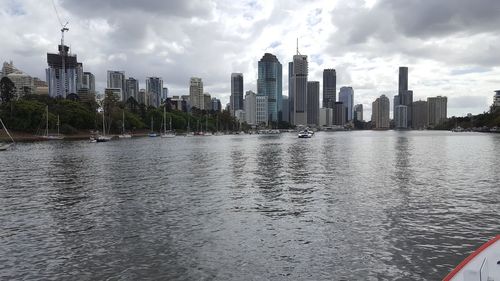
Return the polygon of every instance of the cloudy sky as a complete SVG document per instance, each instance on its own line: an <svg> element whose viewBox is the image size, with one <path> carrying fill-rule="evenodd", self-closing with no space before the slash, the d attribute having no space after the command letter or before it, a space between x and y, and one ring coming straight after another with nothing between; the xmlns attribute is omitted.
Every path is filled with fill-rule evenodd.
<svg viewBox="0 0 500 281"><path fill-rule="evenodd" d="M287 65L296 50L296 38L299 38L300 52L309 56L309 80L321 81L323 68L335 68L337 72L337 91L342 86L353 86L355 93L355 102L365 105L365 119L369 119L372 101L383 93L392 98L397 91L398 66L409 66L409 88L413 89L415 100L438 95L448 96L448 116L485 112L492 102L493 91L500 88L500 1L494 0L392 0L315 1L223 0L182 0L177 1L149 0L0 0L0 61L13 60L15 65L26 73L45 79L46 52L55 52L60 38L60 28L53 2L63 22L69 21L69 31L64 38L86 70L96 74L97 89L102 91L106 83L106 70L124 70L127 75L140 80L143 88L147 76L160 76L173 95L187 94L190 76L202 77L206 91L227 103L230 95L230 73L244 72L245 90L256 90L257 63L266 51L275 54L283 65L283 94L288 95Z"/></svg>

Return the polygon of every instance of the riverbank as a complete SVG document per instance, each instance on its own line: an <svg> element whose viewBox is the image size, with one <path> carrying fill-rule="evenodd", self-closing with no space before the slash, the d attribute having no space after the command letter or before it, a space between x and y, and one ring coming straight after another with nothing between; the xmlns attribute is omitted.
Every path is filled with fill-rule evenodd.
<svg viewBox="0 0 500 281"><path fill-rule="evenodd" d="M15 142L27 142L44 141L48 140L41 137L41 136L29 133L17 131L9 131ZM79 131L78 133L69 135L64 135L64 140L82 140L89 139L92 134L90 131ZM5 130L0 130L0 142L9 142L11 141ZM131 133L132 137L144 137L148 136L148 130L143 130ZM118 137L119 134L111 134L110 137Z"/></svg>

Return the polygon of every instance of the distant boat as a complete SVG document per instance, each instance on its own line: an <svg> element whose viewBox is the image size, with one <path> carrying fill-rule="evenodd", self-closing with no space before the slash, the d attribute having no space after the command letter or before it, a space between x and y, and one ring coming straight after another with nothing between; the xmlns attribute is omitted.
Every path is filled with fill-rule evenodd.
<svg viewBox="0 0 500 281"><path fill-rule="evenodd" d="M170 117L169 125L169 129L167 132L166 127L166 110L164 106L163 126L163 132L161 135L162 138L173 138L176 136L174 132L172 130L172 118Z"/></svg>
<svg viewBox="0 0 500 281"><path fill-rule="evenodd" d="M3 130L4 128L6 132L10 139L11 139L12 143L0 144L0 151L4 151L9 149L15 142L2 120L0 117L0 122L2 126Z"/></svg>
<svg viewBox="0 0 500 281"><path fill-rule="evenodd" d="M54 135L49 134L49 117L48 104L46 107L46 126L44 134L42 137L43 139L50 140L60 140L64 139L64 136L60 135L60 125L59 114L57 117L57 133L58 134Z"/></svg>
<svg viewBox="0 0 500 281"><path fill-rule="evenodd" d="M151 130L149 134L147 135L150 137L158 137L159 135L155 132L154 131L154 126L153 117L151 117Z"/></svg>
<svg viewBox="0 0 500 281"><path fill-rule="evenodd" d="M103 134L99 134L90 137L90 142L92 143L103 142L107 142L111 140L111 137L107 136L106 136L105 117L105 108L103 103L102 122Z"/></svg>
<svg viewBox="0 0 500 281"><path fill-rule="evenodd" d="M481 281L500 280L500 235L499 235L487 242L470 255L464 260L445 277L442 281L461 281L476 280Z"/></svg>
<svg viewBox="0 0 500 281"><path fill-rule="evenodd" d="M314 132L306 128L305 130L299 132L298 134L298 138L311 138L314 134Z"/></svg>
<svg viewBox="0 0 500 281"><path fill-rule="evenodd" d="M125 122L124 109L122 112L122 133L117 137L122 138L131 138L132 136L128 133L125 131Z"/></svg>

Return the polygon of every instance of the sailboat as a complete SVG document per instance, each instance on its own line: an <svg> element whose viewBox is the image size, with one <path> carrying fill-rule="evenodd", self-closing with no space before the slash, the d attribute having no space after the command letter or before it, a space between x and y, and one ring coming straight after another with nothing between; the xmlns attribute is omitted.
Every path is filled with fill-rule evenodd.
<svg viewBox="0 0 500 281"><path fill-rule="evenodd" d="M10 148L12 144L15 144L15 142L11 135L10 134L8 130L4 124L1 118L0 119L0 123L1 123L3 130L4 128L6 132L10 139L11 139L12 143L2 144L0 144L0 151L4 151Z"/></svg>
<svg viewBox="0 0 500 281"><path fill-rule="evenodd" d="M107 142L111 140L111 137L107 136L106 136L105 117L105 108L103 103L102 121L102 125L103 131L102 135L100 134L99 134L96 136L91 136L90 138L90 142Z"/></svg>
<svg viewBox="0 0 500 281"><path fill-rule="evenodd" d="M223 135L223 133L219 131L219 115L217 115L216 124L216 130L215 135L218 136Z"/></svg>
<svg viewBox="0 0 500 281"><path fill-rule="evenodd" d="M60 135L60 125L59 114L57 117L57 135L50 135L49 132L49 119L48 104L46 107L46 126L44 135L42 137L43 139L50 140L60 140L64 139L64 136Z"/></svg>
<svg viewBox="0 0 500 281"><path fill-rule="evenodd" d="M204 135L205 136L212 136L212 134L213 133L209 132L208 127L208 115L206 118L206 131Z"/></svg>
<svg viewBox="0 0 500 281"><path fill-rule="evenodd" d="M187 130L186 135L187 137L191 137L195 135L190 131L190 118L188 115Z"/></svg>
<svg viewBox="0 0 500 281"><path fill-rule="evenodd" d="M158 137L158 135L155 131L154 133L154 128L153 117L151 117L151 130L149 134L147 135L150 137Z"/></svg>
<svg viewBox="0 0 500 281"><path fill-rule="evenodd" d="M125 128L125 124L124 109L122 112L122 133L117 137L122 138L131 138L132 136L128 133L126 133Z"/></svg>
<svg viewBox="0 0 500 281"><path fill-rule="evenodd" d="M193 134L197 136L202 136L204 135L203 131L202 126L200 128L200 122L201 121L197 120L197 131Z"/></svg>
<svg viewBox="0 0 500 281"><path fill-rule="evenodd" d="M163 126L163 132L161 135L162 138L171 138L175 137L175 133L172 130L172 118L170 117L169 125L169 129L167 132L166 127L166 110L164 106Z"/></svg>

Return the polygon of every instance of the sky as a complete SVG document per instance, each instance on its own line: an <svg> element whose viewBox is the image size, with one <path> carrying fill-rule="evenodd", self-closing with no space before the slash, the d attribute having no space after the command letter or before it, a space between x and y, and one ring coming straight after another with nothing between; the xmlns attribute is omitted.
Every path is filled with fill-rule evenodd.
<svg viewBox="0 0 500 281"><path fill-rule="evenodd" d="M372 102L383 93L392 100L398 89L398 66L409 66L409 89L413 90L414 100L425 99L429 96L443 95L448 97L448 117L486 112L492 103L494 91L500 89L500 1L494 0L385 0L319 1L221 0L184 0L180 1L141 0L0 0L0 39L0 61L12 61L22 71L45 80L46 52L57 52L61 28L57 14L63 23L68 22L69 31L65 35L65 41L83 64L84 70L95 74L97 91L102 91L106 85L106 70L124 70L127 76L139 79L141 88L145 88L145 77L161 76L171 96L188 94L190 76L203 78L205 91L227 103L230 95L230 77L232 72L244 73L244 91L251 90L256 91L257 64L266 51L276 55L283 66L283 95L288 95L288 63L296 52L296 41L298 37L300 53L309 57L309 81L322 81L322 69L335 68L337 75L337 93L341 86L352 86L354 90L354 104L364 104L364 120L370 119Z"/></svg>

